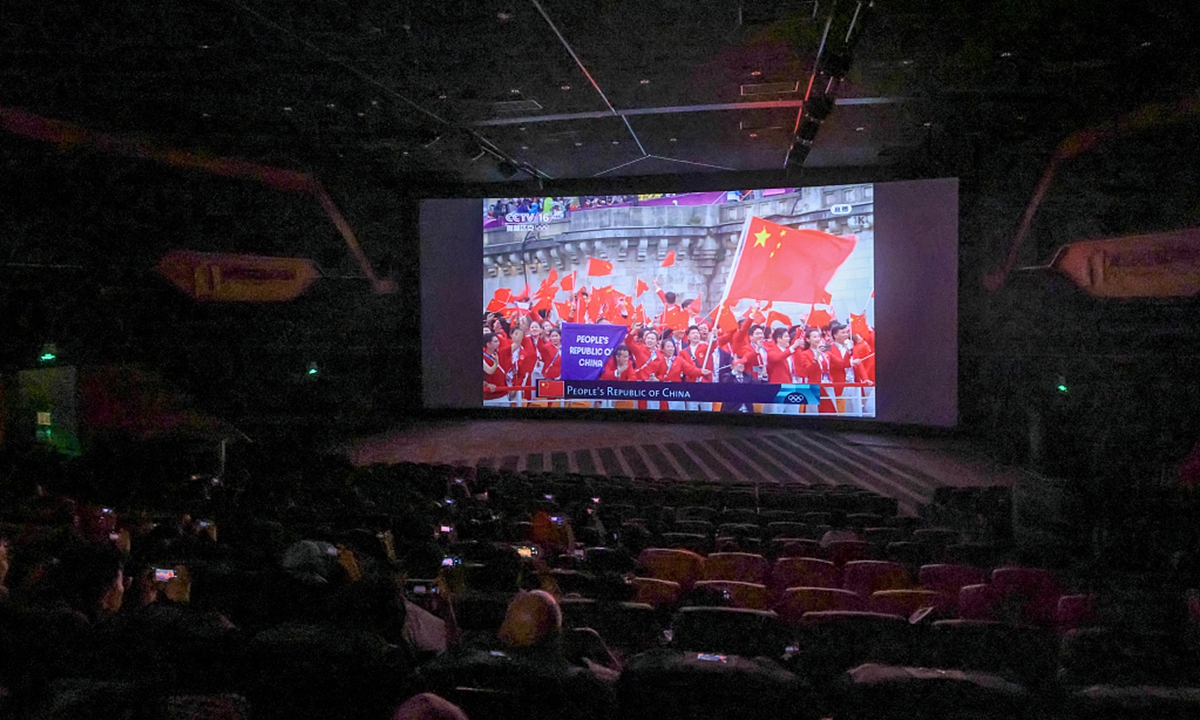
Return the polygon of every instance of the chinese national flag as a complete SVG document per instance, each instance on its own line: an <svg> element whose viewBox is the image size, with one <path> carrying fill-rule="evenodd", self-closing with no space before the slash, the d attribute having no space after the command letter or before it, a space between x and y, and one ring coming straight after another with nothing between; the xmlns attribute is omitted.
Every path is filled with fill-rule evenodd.
<svg viewBox="0 0 1200 720"><path fill-rule="evenodd" d="M635 297L639 297L649 289L649 286L642 280L638 278L636 283L635 290Z"/></svg>
<svg viewBox="0 0 1200 720"><path fill-rule="evenodd" d="M745 298L760 301L786 301L804 303L818 303L828 296L824 288L857 244L855 236L841 237L815 230L789 228L753 216L747 225L735 271L727 284L726 297L730 302Z"/></svg>
<svg viewBox="0 0 1200 720"><path fill-rule="evenodd" d="M493 298L506 303L512 298L512 292L510 288L500 288L495 291Z"/></svg>
<svg viewBox="0 0 1200 720"><path fill-rule="evenodd" d="M869 327L865 315L858 315L851 313L850 316L850 326L852 334L857 334L865 338L869 336Z"/></svg>
<svg viewBox="0 0 1200 720"><path fill-rule="evenodd" d="M572 307L570 303L566 302L555 302L554 307L559 317L560 321L565 322L570 322L572 318Z"/></svg>
<svg viewBox="0 0 1200 720"><path fill-rule="evenodd" d="M760 310L755 310L750 313L750 316L749 316L753 323L763 325L766 323L766 317Z"/></svg>
<svg viewBox="0 0 1200 720"><path fill-rule="evenodd" d="M609 275L613 268L612 263L607 261L594 258L588 258L588 269L587 273L589 277L604 276Z"/></svg>
<svg viewBox="0 0 1200 720"><path fill-rule="evenodd" d="M738 327L738 322L732 311L725 305L718 306L716 318L714 323L717 328L726 333L735 331Z"/></svg>
<svg viewBox="0 0 1200 720"><path fill-rule="evenodd" d="M503 310L507 307L507 303L499 298L495 296L488 304L486 308L487 312L499 312Z"/></svg>
<svg viewBox="0 0 1200 720"><path fill-rule="evenodd" d="M791 327L793 323L788 315L775 311L770 311L767 313L765 325L769 327L776 321L781 322L786 327Z"/></svg>
<svg viewBox="0 0 1200 720"><path fill-rule="evenodd" d="M832 322L833 318L829 312L823 309L812 308L805 324L810 328L822 328Z"/></svg>
<svg viewBox="0 0 1200 720"><path fill-rule="evenodd" d="M605 296L599 292L594 292L591 296L587 310L587 316L590 322L597 322L602 316L602 310L605 303Z"/></svg>
<svg viewBox="0 0 1200 720"><path fill-rule="evenodd" d="M665 312L662 322L662 327L671 329L682 332L686 330L690 324L690 315L685 311L678 308L670 308Z"/></svg>
<svg viewBox="0 0 1200 720"><path fill-rule="evenodd" d="M702 305L703 293L698 293L696 297L691 304L687 307L688 312L694 315L700 315L702 311Z"/></svg>
<svg viewBox="0 0 1200 720"><path fill-rule="evenodd" d="M511 300L514 302L523 302L528 300L530 293L530 287L527 282L522 292L518 295L512 297Z"/></svg>
<svg viewBox="0 0 1200 720"><path fill-rule="evenodd" d="M673 266L675 259L675 251L671 249L667 254L660 267L667 268Z"/></svg>
<svg viewBox="0 0 1200 720"><path fill-rule="evenodd" d="M632 327L637 320L637 318L631 298L627 295L624 299L624 301L626 312L626 319L629 326Z"/></svg>
<svg viewBox="0 0 1200 720"><path fill-rule="evenodd" d="M560 288L564 291L569 292L574 291L575 271L571 274L563 277Z"/></svg>

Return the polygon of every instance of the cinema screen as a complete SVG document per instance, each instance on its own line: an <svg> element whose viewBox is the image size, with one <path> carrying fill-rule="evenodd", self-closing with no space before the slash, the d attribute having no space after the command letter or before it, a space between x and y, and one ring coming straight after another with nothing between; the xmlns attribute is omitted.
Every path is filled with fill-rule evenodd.
<svg viewBox="0 0 1200 720"><path fill-rule="evenodd" d="M952 426L956 420L956 309L957 183L951 180L596 196L538 196L424 201L422 208L423 344L426 406L535 411L547 410L648 411L876 419ZM472 369L470 342L481 331L481 371ZM449 331L443 322L452 315L459 326Z"/></svg>

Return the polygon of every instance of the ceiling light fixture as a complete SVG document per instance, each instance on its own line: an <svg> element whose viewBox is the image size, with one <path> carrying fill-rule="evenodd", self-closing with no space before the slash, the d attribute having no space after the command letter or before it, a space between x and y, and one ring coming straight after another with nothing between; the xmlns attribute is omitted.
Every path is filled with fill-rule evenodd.
<svg viewBox="0 0 1200 720"><path fill-rule="evenodd" d="M563 91L569 91L571 88L571 86L566 84L562 84L564 85L560 85L560 90Z"/></svg>
<svg viewBox="0 0 1200 720"><path fill-rule="evenodd" d="M762 71L754 70L749 74L753 77L759 77L762 75Z"/></svg>
<svg viewBox="0 0 1200 720"><path fill-rule="evenodd" d="M648 79L642 79L639 81L641 85L646 85L650 84L650 80Z"/></svg>
<svg viewBox="0 0 1200 720"><path fill-rule="evenodd" d="M510 90L510 94L519 94L522 92L517 88L511 88Z"/></svg>

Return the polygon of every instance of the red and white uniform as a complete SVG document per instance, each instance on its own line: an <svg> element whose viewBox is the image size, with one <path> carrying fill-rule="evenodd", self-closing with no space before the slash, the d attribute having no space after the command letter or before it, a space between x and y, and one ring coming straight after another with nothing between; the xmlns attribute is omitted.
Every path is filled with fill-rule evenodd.
<svg viewBox="0 0 1200 720"><path fill-rule="evenodd" d="M614 365L607 366L600 378L601 380L629 382L634 381L639 381L643 379L635 366L630 362L624 370L620 370Z"/></svg>
<svg viewBox="0 0 1200 720"><path fill-rule="evenodd" d="M685 378L693 380L702 376L701 370L685 357L678 355L668 358L660 355L643 367L640 374L647 379L652 375L656 376L657 380L663 382L683 382Z"/></svg>
<svg viewBox="0 0 1200 720"><path fill-rule="evenodd" d="M543 337L539 339L538 349L542 364L542 376L547 379L558 379L561 374L561 348L554 345Z"/></svg>
<svg viewBox="0 0 1200 720"><path fill-rule="evenodd" d="M807 384L828 384L832 382L831 371L831 362L828 353L823 353L815 349L811 348L796 353L794 365L798 366L799 375ZM825 388L822 388L818 410L822 413L835 413L836 409Z"/></svg>

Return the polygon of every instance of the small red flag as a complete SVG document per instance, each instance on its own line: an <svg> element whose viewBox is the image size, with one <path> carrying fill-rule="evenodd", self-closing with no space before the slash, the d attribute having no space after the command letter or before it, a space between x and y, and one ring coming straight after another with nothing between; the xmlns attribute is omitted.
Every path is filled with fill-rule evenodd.
<svg viewBox="0 0 1200 720"><path fill-rule="evenodd" d="M508 304L498 298L493 298L488 304L486 308L486 312L499 312L503 310L507 307Z"/></svg>
<svg viewBox="0 0 1200 720"><path fill-rule="evenodd" d="M865 338L869 336L869 326L867 322L865 314L861 315L850 313L850 326L852 333L857 334Z"/></svg>
<svg viewBox="0 0 1200 720"><path fill-rule="evenodd" d="M587 315L590 322L597 322L602 316L602 312L605 296L599 292L594 292L591 296L587 310Z"/></svg>
<svg viewBox="0 0 1200 720"><path fill-rule="evenodd" d="M753 323L757 324L762 325L766 323L766 317L761 311L757 310L753 310L749 316Z"/></svg>
<svg viewBox="0 0 1200 720"><path fill-rule="evenodd" d="M504 302L510 301L512 296L512 292L510 288L498 288L495 292L493 297Z"/></svg>
<svg viewBox="0 0 1200 720"><path fill-rule="evenodd" d="M698 293L696 298L688 305L688 312L694 315L699 315L702 311L702 303L703 293Z"/></svg>
<svg viewBox="0 0 1200 720"><path fill-rule="evenodd" d="M772 310L767 313L765 325L769 327L775 322L781 322L786 327L791 327L793 323L788 315Z"/></svg>
<svg viewBox="0 0 1200 720"><path fill-rule="evenodd" d="M669 328L680 332L685 331L690 324L690 316L687 312L677 308L670 308L664 315L662 325L665 328Z"/></svg>
<svg viewBox="0 0 1200 720"><path fill-rule="evenodd" d="M572 272L571 274L563 277L560 287L563 291L570 292L574 291L574 286L576 273Z"/></svg>
<svg viewBox="0 0 1200 720"><path fill-rule="evenodd" d="M873 289L870 295L870 298L874 298L875 294Z"/></svg>
<svg viewBox="0 0 1200 720"><path fill-rule="evenodd" d="M611 262L594 258L588 258L588 269L587 273L589 277L605 276L611 273L613 267Z"/></svg>
<svg viewBox="0 0 1200 720"><path fill-rule="evenodd" d="M732 332L738 329L738 322L732 311L726 305L722 305L718 307L715 323L717 328L724 332Z"/></svg>
<svg viewBox="0 0 1200 720"><path fill-rule="evenodd" d="M512 297L511 300L514 302L523 302L528 300L530 295L530 287L527 282L522 292L518 295Z"/></svg>
<svg viewBox="0 0 1200 720"><path fill-rule="evenodd" d="M632 301L630 297L626 295L624 301L626 312L626 318L627 322L631 327L636 321L636 315Z"/></svg>
<svg viewBox="0 0 1200 720"><path fill-rule="evenodd" d="M810 328L822 328L830 323L834 319L827 310L813 308L810 313L806 321L806 326Z"/></svg>
<svg viewBox="0 0 1200 720"><path fill-rule="evenodd" d="M675 251L671 249L667 254L660 267L665 268L673 266L675 259Z"/></svg>
<svg viewBox="0 0 1200 720"><path fill-rule="evenodd" d="M572 318L572 308L570 303L566 302L556 302L553 304L561 322L570 322Z"/></svg>
<svg viewBox="0 0 1200 720"><path fill-rule="evenodd" d="M636 283L635 290L635 297L639 297L649 289L649 286L642 280L638 278Z"/></svg>

